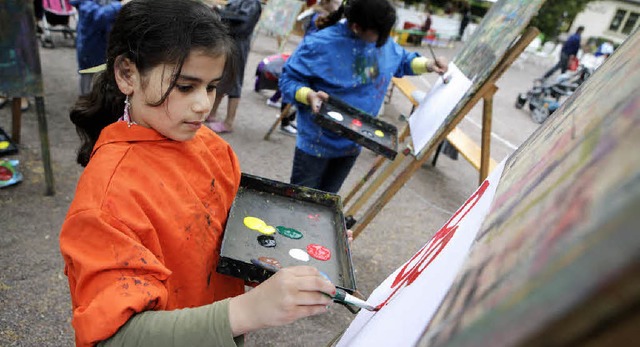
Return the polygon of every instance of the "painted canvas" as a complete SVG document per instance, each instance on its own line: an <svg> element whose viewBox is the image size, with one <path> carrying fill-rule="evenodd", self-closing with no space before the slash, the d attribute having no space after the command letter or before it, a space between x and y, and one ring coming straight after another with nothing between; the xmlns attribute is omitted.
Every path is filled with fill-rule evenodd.
<svg viewBox="0 0 640 347"><path fill-rule="evenodd" d="M292 0L269 0L263 9L260 21L258 25L260 30L264 30L277 36L285 36L292 30L296 20L297 15L299 14L304 3L300 1Z"/></svg>
<svg viewBox="0 0 640 347"><path fill-rule="evenodd" d="M3 0L0 4L0 92L9 97L38 96L43 96L43 88L41 68L35 31L35 18L31 1L9 0Z"/></svg>
<svg viewBox="0 0 640 347"><path fill-rule="evenodd" d="M640 300L638 289L624 292L627 281L638 277L628 273L640 262L640 216L640 157L637 153L640 143L640 35L637 30L561 108L508 159L490 212L485 220L465 266L421 340L420 346L582 345L585 337L602 327L601 323L608 320L613 327L616 317ZM573 317L579 321L569 329L557 322L572 322ZM602 301L611 292L616 299ZM562 332L554 335L555 328Z"/></svg>
<svg viewBox="0 0 640 347"><path fill-rule="evenodd" d="M423 146L421 151L414 153L419 157L426 154L430 148L436 145L435 141L444 131L446 126L454 121L456 115L472 97L487 79L493 70L497 67L505 53L531 20L545 0L500 0L493 5L471 37L458 54L454 57L453 62L472 83L472 85L449 114L429 141ZM430 117L427 109L419 109L411 117Z"/></svg>
<svg viewBox="0 0 640 347"><path fill-rule="evenodd" d="M417 253L376 288L367 301L378 307L378 312L361 311L347 329L339 342L337 347L376 346L413 346L419 339L424 328L430 320L455 279L457 271L462 265L486 215L489 210L504 164L496 168L491 174L449 220Z"/></svg>

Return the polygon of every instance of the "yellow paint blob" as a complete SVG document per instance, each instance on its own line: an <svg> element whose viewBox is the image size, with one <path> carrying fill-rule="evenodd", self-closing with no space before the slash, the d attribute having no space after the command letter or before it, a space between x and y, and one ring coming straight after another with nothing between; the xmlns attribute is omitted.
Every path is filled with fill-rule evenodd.
<svg viewBox="0 0 640 347"><path fill-rule="evenodd" d="M384 137L384 133L380 130L375 130L374 134L379 137Z"/></svg>
<svg viewBox="0 0 640 347"><path fill-rule="evenodd" d="M8 148L10 144L8 141L0 141L0 150L3 150Z"/></svg>
<svg viewBox="0 0 640 347"><path fill-rule="evenodd" d="M259 231L267 227L266 223L262 220L258 218L250 216L246 216L243 221L245 225L246 226L250 229L254 230Z"/></svg>
<svg viewBox="0 0 640 347"><path fill-rule="evenodd" d="M268 235L274 234L276 231L276 229L272 226L270 226L266 225L266 226L259 230L258 231L263 234Z"/></svg>
<svg viewBox="0 0 640 347"><path fill-rule="evenodd" d="M247 228L260 232L265 235L270 235L275 233L276 231L275 227L267 225L264 221L258 218L250 216L244 218L243 222Z"/></svg>

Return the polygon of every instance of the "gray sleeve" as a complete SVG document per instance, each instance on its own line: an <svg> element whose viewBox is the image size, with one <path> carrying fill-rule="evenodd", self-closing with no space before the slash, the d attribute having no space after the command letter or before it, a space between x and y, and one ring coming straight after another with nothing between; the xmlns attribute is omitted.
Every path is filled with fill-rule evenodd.
<svg viewBox="0 0 640 347"><path fill-rule="evenodd" d="M146 311L135 315L110 338L97 344L101 347L124 346L145 347L202 346L214 346L235 347L244 345L244 339L243 335L233 338L228 314L229 298L221 301L200 307L169 311Z"/></svg>

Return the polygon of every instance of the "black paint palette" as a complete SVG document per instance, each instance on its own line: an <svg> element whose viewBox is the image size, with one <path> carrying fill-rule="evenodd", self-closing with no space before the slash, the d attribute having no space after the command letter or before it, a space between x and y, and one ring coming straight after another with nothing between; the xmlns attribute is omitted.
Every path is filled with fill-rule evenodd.
<svg viewBox="0 0 640 347"><path fill-rule="evenodd" d="M18 147L11 141L10 137L6 134L2 128L0 128L0 156L9 155L14 154L18 152Z"/></svg>
<svg viewBox="0 0 640 347"><path fill-rule="evenodd" d="M323 102L319 113L315 115L315 121L321 126L355 142L381 155L393 160L397 154L398 139L397 128L393 125L382 121L347 104L339 99L331 96L328 101Z"/></svg>
<svg viewBox="0 0 640 347"><path fill-rule="evenodd" d="M245 281L259 283L270 277L272 272L259 265L259 260L273 259L282 267L305 265L316 267L330 279L333 284L350 292L356 290L356 285L340 197L335 194L267 179L243 173L239 189L230 211L223 240L217 272L244 279ZM328 260L320 260L324 254L309 257L308 261L293 257L317 252L320 245L322 250L331 252Z"/></svg>

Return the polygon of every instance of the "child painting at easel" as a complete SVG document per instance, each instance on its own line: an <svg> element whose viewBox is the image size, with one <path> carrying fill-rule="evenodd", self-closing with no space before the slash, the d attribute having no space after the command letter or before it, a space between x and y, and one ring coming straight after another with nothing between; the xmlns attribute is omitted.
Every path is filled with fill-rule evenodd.
<svg viewBox="0 0 640 347"><path fill-rule="evenodd" d="M233 40L217 15L208 7L195 0L135 0L123 6L113 26L107 51L106 71L98 75L89 95L81 96L70 114L82 141L77 160L85 168L60 233L60 245L69 284L77 346L123 346L142 345L155 346L234 346L250 331L289 323L300 318L326 312L336 288L313 267L300 266L283 269L246 294L241 280L216 273L224 227L240 182L240 170L237 158L228 144L203 124L216 97L216 88L233 57Z"/></svg>
<svg viewBox="0 0 640 347"><path fill-rule="evenodd" d="M317 125L313 120L313 113L319 112L322 102L328 100L329 96L334 96L354 107L370 114L378 114L392 77L433 72L444 74L447 70L447 63L443 57L433 60L408 52L388 38L396 19L395 8L386 0L345 0L338 10L317 21L319 31L306 37L285 64L279 84L285 100L295 100L298 111L298 133L291 177L291 183L334 193L338 192L360 153L361 147L357 144Z"/></svg>

